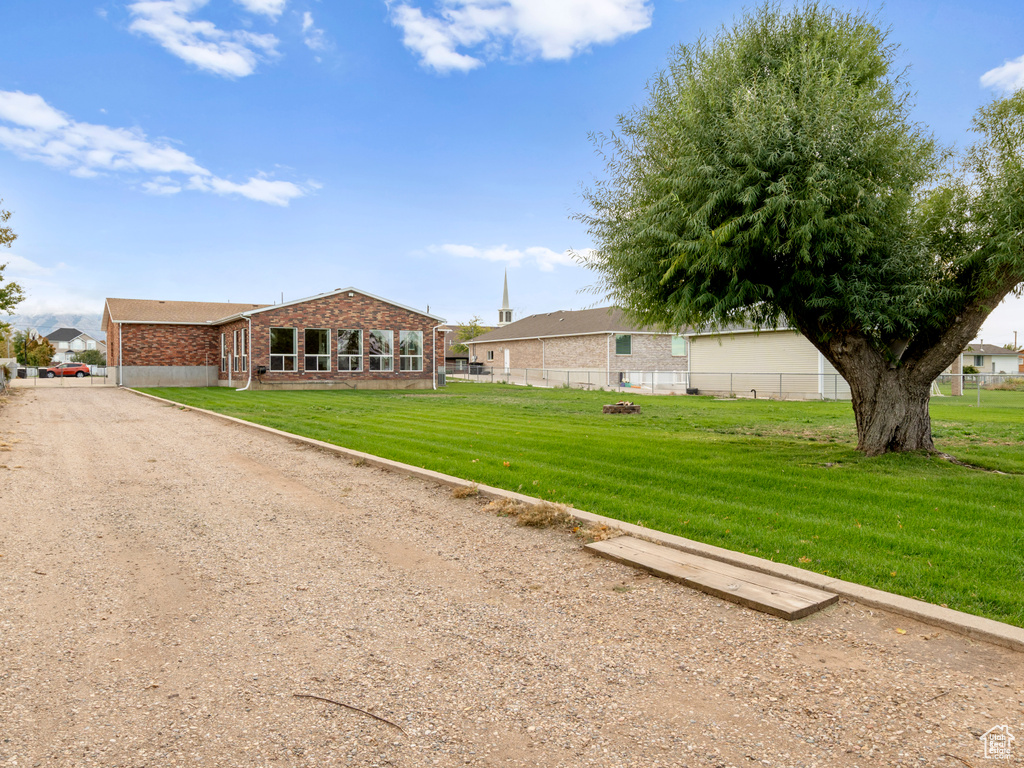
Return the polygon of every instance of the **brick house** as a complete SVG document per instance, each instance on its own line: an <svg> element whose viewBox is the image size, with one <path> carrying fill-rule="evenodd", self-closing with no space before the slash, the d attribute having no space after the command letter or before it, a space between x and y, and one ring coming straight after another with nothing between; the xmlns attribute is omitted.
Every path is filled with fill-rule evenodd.
<svg viewBox="0 0 1024 768"><path fill-rule="evenodd" d="M470 362L480 363L499 372L528 369L588 372L601 375L590 383L611 386L639 378L640 372L660 372L659 384L685 383L683 375L687 369L688 346L684 336L651 328L641 328L625 320L622 311L614 306L586 310L564 311L533 315L488 332L466 343L470 350Z"/></svg>
<svg viewBox="0 0 1024 768"><path fill-rule="evenodd" d="M272 305L144 300L107 298L102 323L108 339L108 365L116 367L119 386L225 386L244 389L359 389L426 388L433 387L435 339L441 352L444 334L438 330L444 319L349 287L303 299Z"/></svg>

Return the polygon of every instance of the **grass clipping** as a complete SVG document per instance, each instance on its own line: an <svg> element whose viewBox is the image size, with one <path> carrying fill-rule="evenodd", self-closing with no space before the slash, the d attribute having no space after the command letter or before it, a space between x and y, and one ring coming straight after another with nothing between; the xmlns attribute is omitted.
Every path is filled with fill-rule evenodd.
<svg viewBox="0 0 1024 768"><path fill-rule="evenodd" d="M502 498L489 503L486 508L500 516L514 517L518 526L538 528L555 528L570 532L589 542L605 540L621 535L621 531L602 524L584 526L570 514L565 506L546 501L530 504L506 498Z"/></svg>

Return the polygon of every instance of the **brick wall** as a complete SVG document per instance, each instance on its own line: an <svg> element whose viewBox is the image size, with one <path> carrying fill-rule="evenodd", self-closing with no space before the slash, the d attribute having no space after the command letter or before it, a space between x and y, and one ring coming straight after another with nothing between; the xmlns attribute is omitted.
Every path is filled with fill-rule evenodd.
<svg viewBox="0 0 1024 768"><path fill-rule="evenodd" d="M471 354L477 355L477 362L503 369L505 348L509 350L511 369L537 368L576 370L649 371L685 371L687 367L687 356L672 356L671 335L648 335L632 334L631 355L615 355L615 335L599 334L593 335L510 341L483 342L471 345ZM488 360L487 352L493 352L493 360Z"/></svg>
<svg viewBox="0 0 1024 768"><path fill-rule="evenodd" d="M216 365L219 360L219 351L214 341L215 331L212 327L189 325L110 323L107 329L109 344L108 365L114 366L122 364L118 355L123 353L125 366L195 366Z"/></svg>
<svg viewBox="0 0 1024 768"><path fill-rule="evenodd" d="M308 383L344 380L353 382L383 380L399 382L431 379L433 372L433 353L435 342L430 331L438 322L432 318L353 291L353 296L344 293L252 314L252 336L250 340L249 363L255 375L256 366L265 365L268 371L260 377L265 384L284 383ZM269 339L271 327L297 328L297 372L270 371ZM304 329L326 329L330 331L330 370L304 372ZM363 333L362 371L337 371L337 329L360 329ZM387 330L392 332L393 371L369 371L369 330ZM421 331L423 335L423 363L421 371L400 371L399 350L399 331ZM219 360L220 332L226 332L229 350L232 338L231 333L236 327L248 327L248 321L239 321L216 329L215 334ZM437 332L438 343L443 343L443 333Z"/></svg>

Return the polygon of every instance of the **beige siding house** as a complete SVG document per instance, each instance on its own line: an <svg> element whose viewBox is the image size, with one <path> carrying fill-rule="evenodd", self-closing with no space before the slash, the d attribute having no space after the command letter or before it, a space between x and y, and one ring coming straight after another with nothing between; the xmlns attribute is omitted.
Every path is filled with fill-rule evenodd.
<svg viewBox="0 0 1024 768"><path fill-rule="evenodd" d="M779 399L850 399L849 385L835 369L807 339L792 329L755 331L747 329L735 329L718 333L687 333L689 344L689 387L698 389L700 393L729 393L747 397L769 397Z"/></svg>

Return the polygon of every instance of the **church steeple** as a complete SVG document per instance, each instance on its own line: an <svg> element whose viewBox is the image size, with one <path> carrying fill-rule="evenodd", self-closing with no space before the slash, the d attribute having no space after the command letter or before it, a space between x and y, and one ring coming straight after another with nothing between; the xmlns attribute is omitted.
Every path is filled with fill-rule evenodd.
<svg viewBox="0 0 1024 768"><path fill-rule="evenodd" d="M504 279L503 300L501 309L499 311L499 321L497 325L499 328L512 322L512 310L509 303L507 276L507 271L506 269Z"/></svg>

